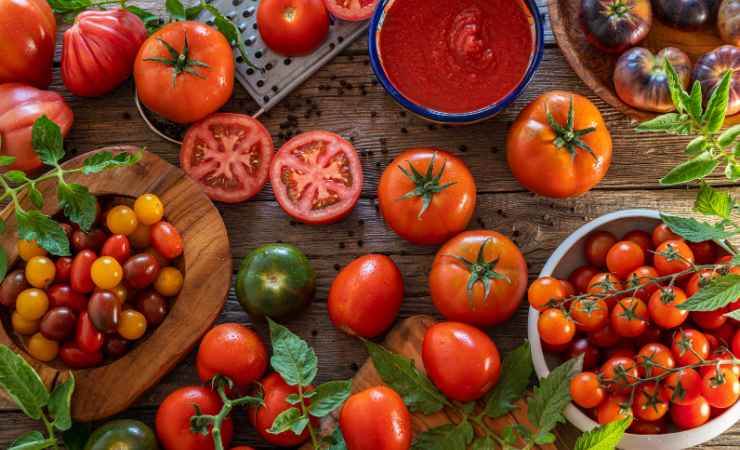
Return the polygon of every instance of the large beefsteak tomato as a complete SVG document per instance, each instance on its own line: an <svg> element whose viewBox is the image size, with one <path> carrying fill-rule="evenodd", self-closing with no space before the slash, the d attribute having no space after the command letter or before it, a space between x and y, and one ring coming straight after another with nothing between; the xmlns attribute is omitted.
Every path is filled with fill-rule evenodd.
<svg viewBox="0 0 740 450"><path fill-rule="evenodd" d="M52 11L46 0L0 0L0 83L15 82L22 82L31 84L39 88L46 88L52 80L52 66L56 36L56 22Z"/></svg>

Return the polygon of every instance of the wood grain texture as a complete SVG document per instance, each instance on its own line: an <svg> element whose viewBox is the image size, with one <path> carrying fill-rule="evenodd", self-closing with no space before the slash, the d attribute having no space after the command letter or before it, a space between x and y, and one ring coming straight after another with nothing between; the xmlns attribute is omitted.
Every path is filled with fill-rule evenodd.
<svg viewBox="0 0 740 450"><path fill-rule="evenodd" d="M165 216L181 233L184 246L182 268L185 278L181 292L171 303L171 308L164 322L134 347L128 354L102 367L74 371L77 387L73 396L72 412L76 420L87 421L104 418L122 411L172 369L192 348L221 312L229 288L232 269L228 238L224 224L217 210L195 182L178 169L151 153L145 152L141 161L136 165L87 176L77 173L67 176L66 181L84 184L94 195L120 195L134 198L146 192L157 194L165 205ZM44 364L34 359L24 351L25 340L3 327L0 331L0 342L9 345L19 352L34 366L50 389L68 377L68 372L60 361ZM9 263L11 267L18 259L16 244L17 225L12 204L0 212L8 227L0 237L0 244L8 253ZM55 196L56 184L51 180L38 185L46 200L44 212L53 216L60 210ZM65 162L64 168L80 167L87 154ZM115 147L102 150L137 152L136 147ZM24 195L24 206L31 206Z"/></svg>

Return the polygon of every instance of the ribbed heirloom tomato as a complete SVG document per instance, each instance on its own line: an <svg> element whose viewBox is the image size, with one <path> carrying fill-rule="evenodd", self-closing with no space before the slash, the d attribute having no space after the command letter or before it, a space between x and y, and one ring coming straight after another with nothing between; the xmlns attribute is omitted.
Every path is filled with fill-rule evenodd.
<svg viewBox="0 0 740 450"><path fill-rule="evenodd" d="M31 84L39 88L46 88L52 80L52 66L56 35L56 22L53 12L46 0L0 0L0 61L0 84L11 82L22 82Z"/></svg>
<svg viewBox="0 0 740 450"><path fill-rule="evenodd" d="M413 243L427 245L442 243L466 228L474 212L476 203L476 187L472 175L462 160L447 152L430 148L418 148L404 151L385 169L378 185L378 200L381 212L386 223L401 237Z"/></svg>
<svg viewBox="0 0 740 450"><path fill-rule="evenodd" d="M155 420L157 437L165 450L214 450L214 445L212 433L204 435L191 431L190 418L199 411L204 415L211 415L218 414L222 406L219 396L213 391L205 387L195 386L188 386L176 390L168 395L158 408ZM223 446L227 447L231 441L233 433L233 425L231 419L227 417L222 424L221 433Z"/></svg>
<svg viewBox="0 0 740 450"><path fill-rule="evenodd" d="M515 244L509 239L498 232L486 230L462 232L442 246L436 256L429 276L430 290L433 303L446 319L482 326L495 325L509 319L517 309L527 288L527 266L523 256Z"/></svg>
<svg viewBox="0 0 740 450"><path fill-rule="evenodd" d="M244 389L261 377L266 369L268 357L267 351L260 337L251 329L235 323L226 323L214 327L206 334L201 342L197 355L196 365L201 381L208 382L216 375L222 375L228 377L237 389Z"/></svg>
<svg viewBox="0 0 740 450"><path fill-rule="evenodd" d="M410 448L412 434L411 417L402 399L393 389L383 386L370 388L349 397L342 408L339 421L340 427L348 450L406 450Z"/></svg>

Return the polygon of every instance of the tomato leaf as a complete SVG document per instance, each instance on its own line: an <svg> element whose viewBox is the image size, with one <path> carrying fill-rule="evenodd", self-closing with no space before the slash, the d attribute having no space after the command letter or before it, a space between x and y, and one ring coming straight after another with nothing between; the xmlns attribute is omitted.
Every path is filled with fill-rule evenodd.
<svg viewBox="0 0 740 450"><path fill-rule="evenodd" d="M340 427L338 425L330 436L325 436L322 440L326 446L323 450L347 450L346 442L345 441Z"/></svg>
<svg viewBox="0 0 740 450"><path fill-rule="evenodd" d="M186 8L186 19L189 20L194 20L198 18L198 17L204 9L203 4L197 4L197 5L190 7Z"/></svg>
<svg viewBox="0 0 740 450"><path fill-rule="evenodd" d="M719 164L718 160L712 158L709 153L704 153L696 157L680 164L671 169L664 177L660 179L660 184L668 186L686 183L695 180L705 177L713 172Z"/></svg>
<svg viewBox="0 0 740 450"><path fill-rule="evenodd" d="M723 192L713 188L706 183L702 183L694 205L694 210L699 213L706 215L715 216L725 219L729 219L735 206L735 202L729 193Z"/></svg>
<svg viewBox="0 0 740 450"><path fill-rule="evenodd" d="M732 181L737 181L740 177L740 164L732 162L728 162L726 166L724 171L726 178Z"/></svg>
<svg viewBox="0 0 740 450"><path fill-rule="evenodd" d="M582 434L576 441L574 450L614 450L622 438L625 432L632 422L632 416L603 425L598 426Z"/></svg>
<svg viewBox="0 0 740 450"><path fill-rule="evenodd" d="M29 193L29 197L32 203L35 207L39 209L43 208L44 202L43 196L34 183L29 183L28 185Z"/></svg>
<svg viewBox="0 0 740 450"><path fill-rule="evenodd" d="M735 233L729 231L725 231L723 226L719 225L714 225L691 218L661 214L661 220L674 232L689 241L695 243L710 240L723 240L732 237Z"/></svg>
<svg viewBox="0 0 740 450"><path fill-rule="evenodd" d="M678 113L682 113L687 110L687 105L683 102L687 95L677 73L671 63L670 63L667 58L664 61L664 69L666 73L668 88L673 103Z"/></svg>
<svg viewBox="0 0 740 450"><path fill-rule="evenodd" d="M47 216L36 210L24 211L16 209L16 218L18 225L18 237L21 239L36 241L39 245L53 255L62 256L66 256L70 254L69 241L66 234L59 224Z"/></svg>
<svg viewBox="0 0 740 450"><path fill-rule="evenodd" d="M87 175L101 172L108 169L133 165L139 162L143 156L143 152L140 150L134 153L123 152L115 154L109 151L98 152L85 159L83 163L83 174Z"/></svg>
<svg viewBox="0 0 740 450"><path fill-rule="evenodd" d="M25 173L19 170L10 170L4 174L5 178L12 183L18 184L25 183L28 179Z"/></svg>
<svg viewBox="0 0 740 450"><path fill-rule="evenodd" d="M313 349L303 340L285 327L276 323L268 318L270 333L273 349L273 354L271 358L271 365L282 377L287 384L294 386L307 386L315 379L318 369L317 365L318 363L316 355Z"/></svg>
<svg viewBox="0 0 740 450"><path fill-rule="evenodd" d="M75 223L79 225L82 230L89 231L95 219L97 212L97 203L96 199L85 186L73 183L59 183L57 193L60 207L62 208L65 216Z"/></svg>
<svg viewBox="0 0 740 450"><path fill-rule="evenodd" d="M180 0L166 0L165 5L166 9L170 16L172 21L181 21L186 20L186 9Z"/></svg>
<svg viewBox="0 0 740 450"><path fill-rule="evenodd" d="M740 275L732 274L727 274L712 279L703 287L686 301L676 306L681 310L694 311L713 311L721 308L737 300L740 295Z"/></svg>
<svg viewBox="0 0 740 450"><path fill-rule="evenodd" d="M272 434L280 434L289 430L296 435L300 435L309 423L309 419L301 413L299 409L291 407L278 415L273 422L272 427L266 431Z"/></svg>
<svg viewBox="0 0 740 450"><path fill-rule="evenodd" d="M48 0L49 5L51 6L54 13L63 15L72 13L76 13L86 9L92 6L92 0Z"/></svg>
<svg viewBox="0 0 740 450"><path fill-rule="evenodd" d="M474 440L474 430L471 424L466 420L464 420L458 424L448 424L438 427L430 429L419 434L416 438L412 446L412 450L466 450L468 445Z"/></svg>
<svg viewBox="0 0 740 450"><path fill-rule="evenodd" d="M123 8L132 13L140 18L144 24L148 32L151 33L157 29L158 29L161 24L161 18L157 15L149 11L137 6L127 4Z"/></svg>
<svg viewBox="0 0 740 450"><path fill-rule="evenodd" d="M7 166L12 164L15 162L16 158L12 156L2 155L0 155L0 166ZM0 135L0 145L2 142L2 138Z"/></svg>
<svg viewBox="0 0 740 450"><path fill-rule="evenodd" d="M582 370L583 360L583 354L578 357L571 359L556 368L546 377L540 380L539 385L534 388L533 394L528 401L528 417L533 426L537 428L540 434L546 433L553 429L558 423L564 422L563 411L571 400L569 389L570 380L576 374Z"/></svg>
<svg viewBox="0 0 740 450"><path fill-rule="evenodd" d="M433 385L431 381L416 368L413 361L386 349L382 346L366 340L365 344L374 366L385 383L398 392L411 412L419 412L428 415L441 410L448 402L442 393Z"/></svg>
<svg viewBox="0 0 740 450"><path fill-rule="evenodd" d="M84 450L86 444L92 431L91 423L85 423L73 422L71 428L63 432L63 440L67 450Z"/></svg>
<svg viewBox="0 0 740 450"><path fill-rule="evenodd" d="M64 383L57 385L51 394L48 406L49 412L53 420L52 425L57 429L61 431L66 431L70 429L72 425L72 420L70 412L71 408L71 397L75 387L75 380L71 371L69 377Z"/></svg>
<svg viewBox="0 0 740 450"><path fill-rule="evenodd" d="M474 440L470 450L496 450L495 444L493 440L490 436L483 436Z"/></svg>
<svg viewBox="0 0 740 450"><path fill-rule="evenodd" d="M702 123L707 131L711 133L715 133L719 131L723 125L729 101L729 92L733 74L731 70L727 70L715 87L710 96L705 110L702 116Z"/></svg>
<svg viewBox="0 0 740 450"><path fill-rule="evenodd" d="M56 165L64 157L63 140L60 127L45 115L41 115L34 123L32 127L32 145L34 150L44 164L51 165Z"/></svg>
<svg viewBox="0 0 740 450"><path fill-rule="evenodd" d="M5 345L0 345L0 386L27 416L33 419L40 420L42 413L42 409L49 403L49 394L41 379L34 369L20 356Z"/></svg>
<svg viewBox="0 0 740 450"><path fill-rule="evenodd" d="M8 448L8 450L40 450L51 447L56 444L56 439L48 438L50 439L45 438L39 431L31 431L22 435L13 441Z"/></svg>
<svg viewBox="0 0 740 450"><path fill-rule="evenodd" d="M688 122L686 118L676 113L667 113L650 120L641 123L636 127L636 131L641 132L660 132L668 134L686 134L689 130L683 131Z"/></svg>
<svg viewBox="0 0 740 450"><path fill-rule="evenodd" d="M341 381L332 381L319 385L314 392L316 393L311 400L308 410L309 414L315 417L321 418L326 416L343 404L346 399L350 396L352 383L350 380L345 380Z"/></svg>
<svg viewBox="0 0 740 450"><path fill-rule="evenodd" d="M728 317L737 321L740 321L740 309L736 309L736 310L724 314L725 317Z"/></svg>
<svg viewBox="0 0 740 450"><path fill-rule="evenodd" d="M495 418L500 417L517 408L514 402L522 397L526 391L533 371L533 365L531 357L529 342L525 342L515 349L504 358L501 372L502 378L495 387L488 395L484 409L485 413L488 417Z"/></svg>

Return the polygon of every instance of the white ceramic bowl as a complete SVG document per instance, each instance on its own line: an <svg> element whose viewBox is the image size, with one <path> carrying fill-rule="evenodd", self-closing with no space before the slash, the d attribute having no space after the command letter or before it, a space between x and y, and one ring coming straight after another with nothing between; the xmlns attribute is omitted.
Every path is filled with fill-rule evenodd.
<svg viewBox="0 0 740 450"><path fill-rule="evenodd" d="M650 231L660 222L658 211L646 209L629 209L606 214L580 227L563 241L548 259L539 276L553 276L557 278L566 279L573 270L586 264L583 252L585 237L594 230L607 230L620 237L630 230L639 229ZM711 420L702 426L686 431L654 435L625 434L618 447L625 450L676 450L692 447L711 440L730 428L740 419L740 402L737 402L733 407L718 417ZM537 326L539 314L537 310L530 308L528 319L528 333L535 370L539 378L547 376L550 370L542 348ZM582 431L589 430L599 425L574 405L570 403L565 412L565 417L575 426Z"/></svg>

